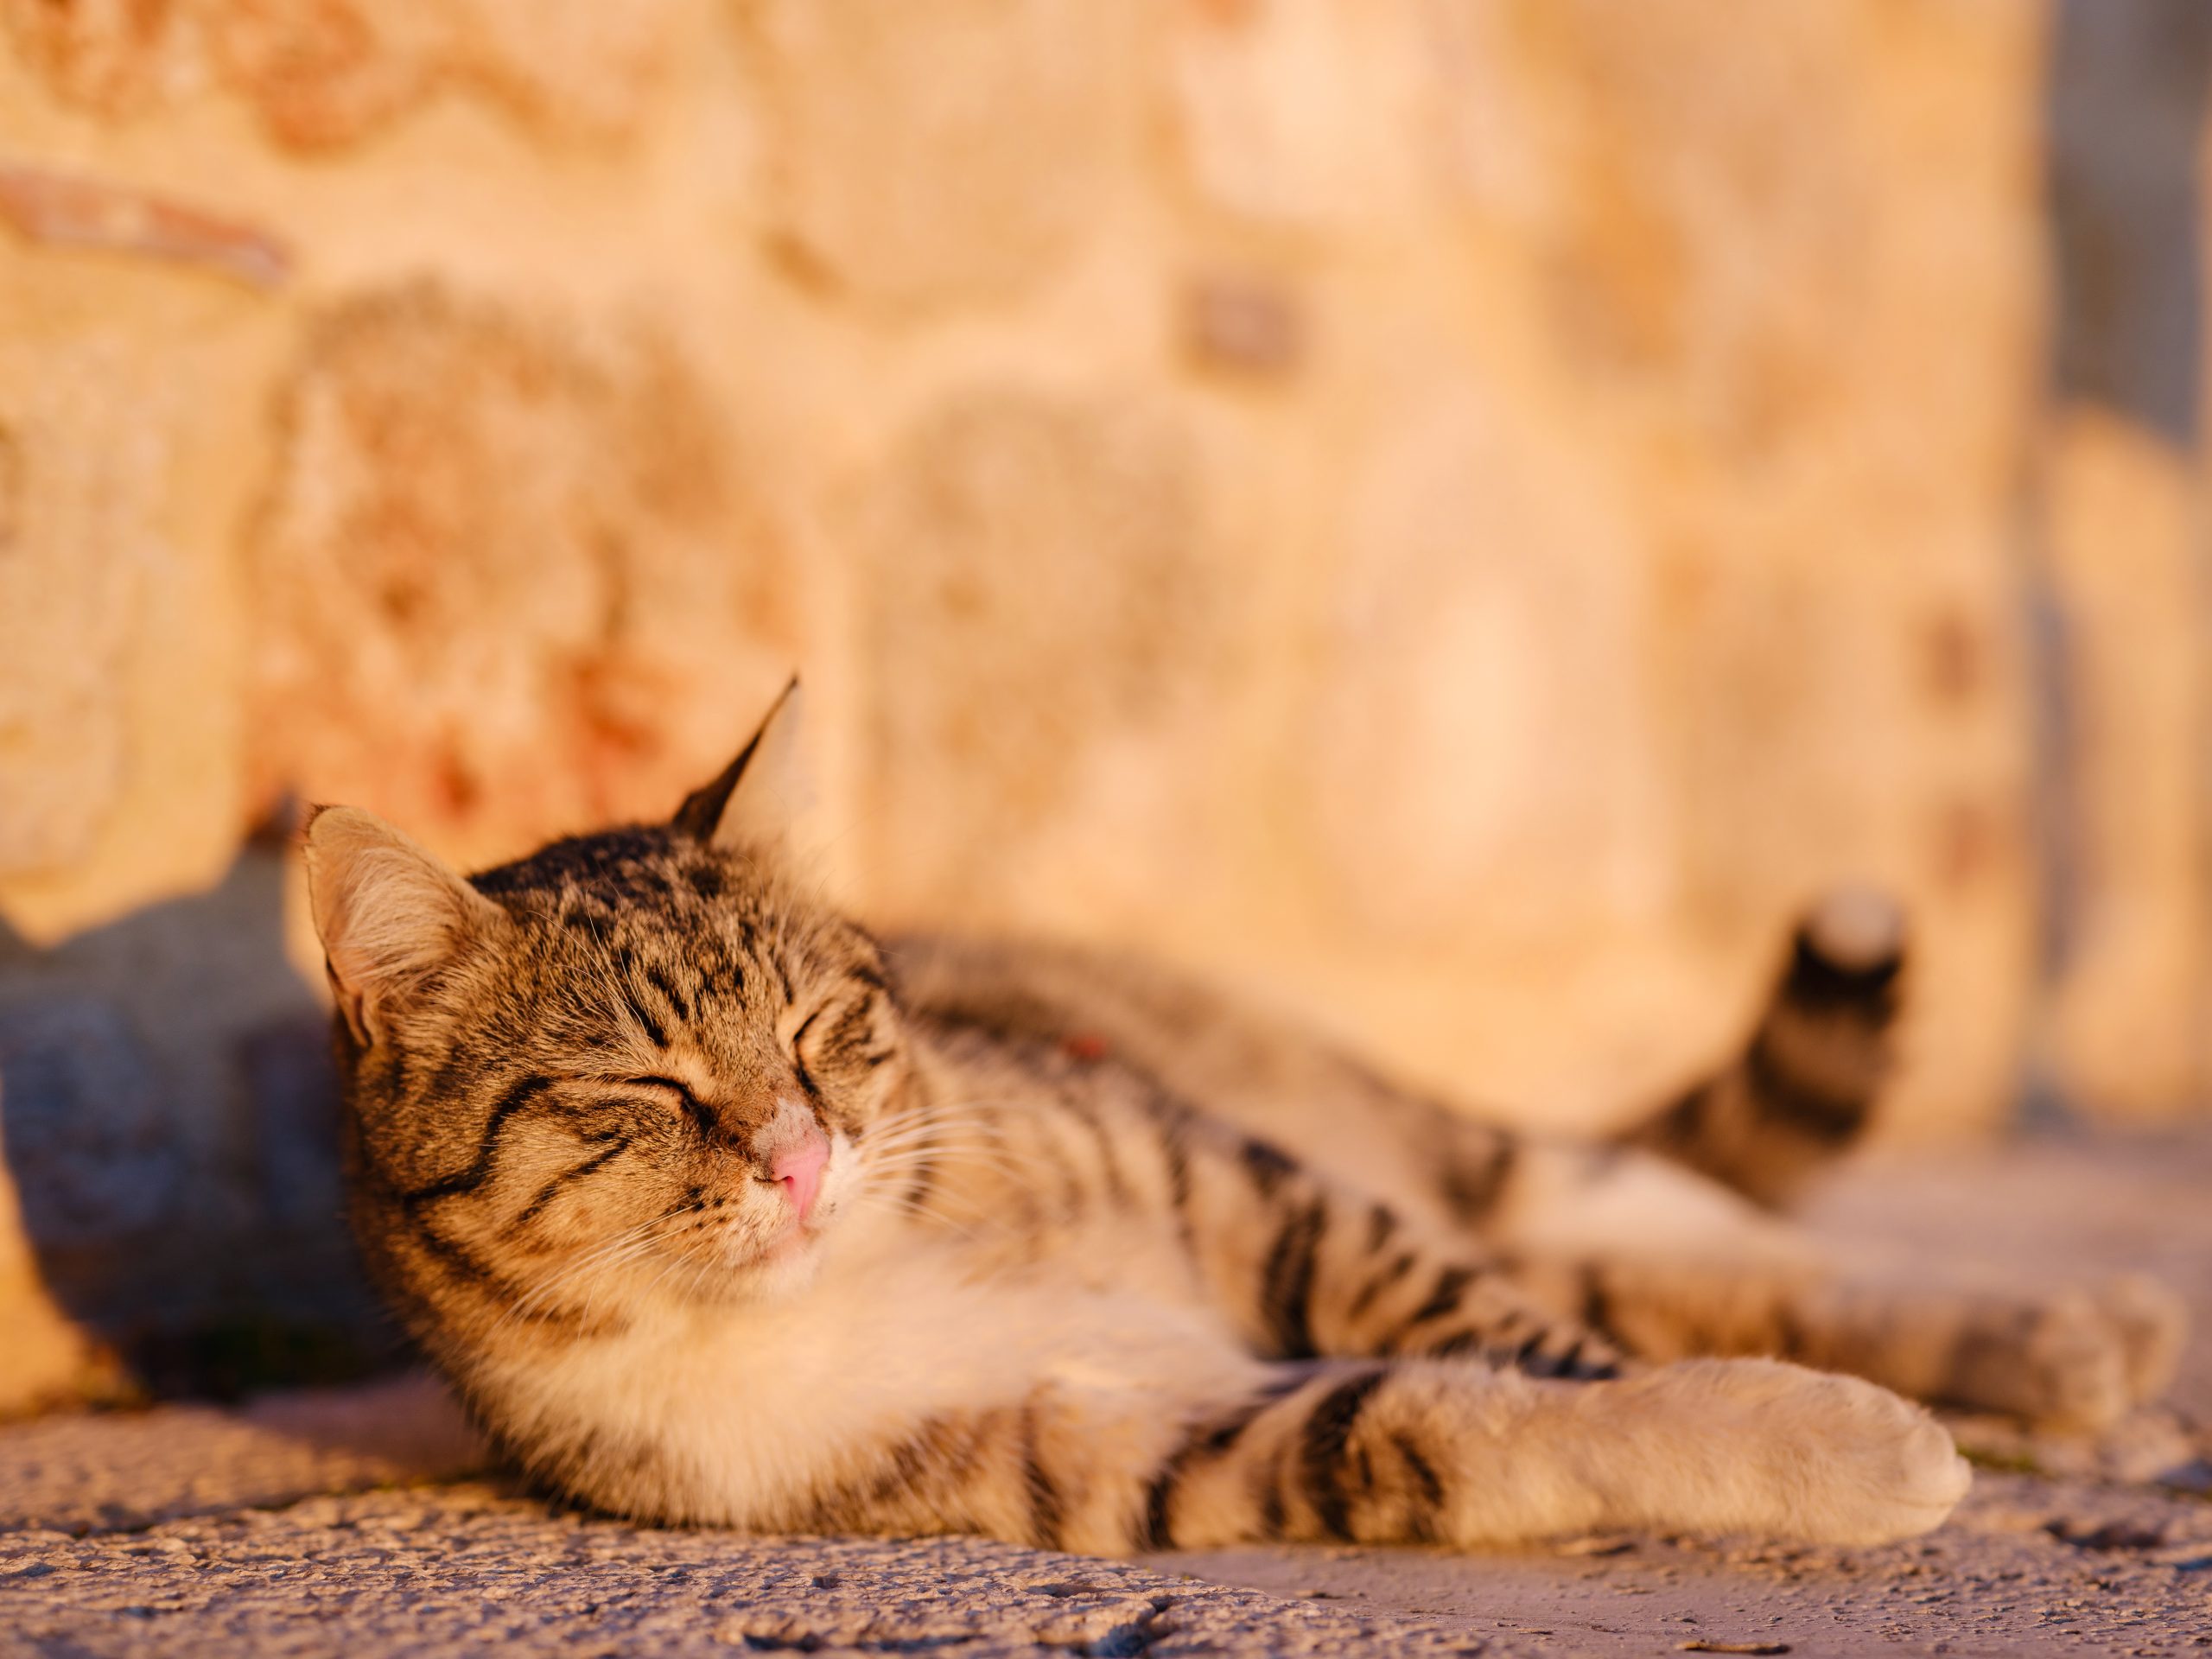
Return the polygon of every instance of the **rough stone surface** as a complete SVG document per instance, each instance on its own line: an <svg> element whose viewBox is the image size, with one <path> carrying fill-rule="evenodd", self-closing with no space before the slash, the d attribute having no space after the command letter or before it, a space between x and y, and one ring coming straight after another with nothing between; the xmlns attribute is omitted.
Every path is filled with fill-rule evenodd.
<svg viewBox="0 0 2212 1659"><path fill-rule="evenodd" d="M270 1395L233 1409L179 1403L139 1411L51 1415L0 1430L7 1447L5 1475L0 1477L0 1527L8 1530L138 1531L166 1521L225 1510L288 1505L304 1497L464 1478L484 1472L488 1456L443 1389L427 1377L409 1375L345 1389Z"/></svg>
<svg viewBox="0 0 2212 1659"><path fill-rule="evenodd" d="M30 1532L0 1536L0 1652L44 1653L87 1643L112 1655L172 1651L180 1639L213 1649L270 1654L327 1651L338 1615L347 1646L374 1653L543 1652L663 1656L769 1650L842 1653L949 1651L981 1659L1018 1654L1355 1653L1386 1639L1395 1653L1465 1652L1464 1638L1432 1625L1300 1606L1251 1591L1186 1582L1129 1566L1044 1554L976 1541L753 1540L724 1534L657 1532L547 1512L498 1491L461 1487L310 1500L278 1510L226 1513L123 1535Z"/></svg>
<svg viewBox="0 0 2212 1659"><path fill-rule="evenodd" d="M2023 1436L1992 1424L1959 1424L1982 1466L1968 1503L1936 1535L1895 1548L1853 1550L1601 1535L1547 1549L1464 1555L1433 1550L1313 1548L1221 1550L1111 1563L976 1541L756 1538L714 1530L667 1531L556 1511L481 1472L482 1454L436 1389L407 1378L357 1390L272 1397L232 1412L192 1407L45 1420L0 1429L0 1653L321 1652L342 1639L361 1652L433 1655L478 1651L662 1655L770 1650L1003 1654L1651 1654L1701 1642L1721 1652L1765 1643L1815 1653L2074 1651L2182 1655L2211 1644L2212 1445L2189 1418L2212 1404L2212 1325L2199 1324L2171 1408L2145 1410L2101 1443ZM2212 1172L2212 1146L2201 1135L2151 1142L2046 1141L1949 1164L1891 1164L1858 1173L1828 1194L1814 1219L1840 1243L1898 1243L1953 1266L1999 1254L2014 1274L2150 1267L2212 1311L2212 1217L2183 1202Z"/></svg>
<svg viewBox="0 0 2212 1659"><path fill-rule="evenodd" d="M1463 1560L1427 1553L1345 1550L1299 1554L1255 1551L1160 1559L1156 1564L1283 1595L1322 1598L1376 1619L1427 1618L1482 1644L1482 1653L1648 1655L1681 1649L1830 1655L2018 1652L2188 1653L2212 1642L2203 1575L2212 1569L2212 1512L2194 1498L1983 1471L1959 1516L1930 1539L1885 1549L1856 1551L1603 1538L1579 1541L1566 1551Z"/></svg>
<svg viewBox="0 0 2212 1659"><path fill-rule="evenodd" d="M305 1499L280 1508L234 1508L131 1531L27 1529L0 1535L0 1652L327 1651L337 1613L348 1646L380 1654L503 1651L661 1655L758 1650L1005 1654L1648 1653L1694 1643L1784 1642L1824 1652L2006 1649L2050 1641L2085 1651L2187 1651L2208 1630L2200 1577L2212 1560L2212 1519L2202 1504L2000 1475L1991 1478L1950 1529L1920 1545L1855 1552L1599 1540L1562 1554L1459 1558L1432 1552L1257 1551L1140 1566L1045 1554L978 1541L758 1539L712 1532L669 1533L548 1512L502 1490L468 1484Z"/></svg>
<svg viewBox="0 0 2212 1659"><path fill-rule="evenodd" d="M744 16L757 54L768 129L774 238L800 267L865 302L893 308L1000 296L1036 283L1070 251L1090 217L1102 185L1112 116L1112 76L1101 72L1116 36L1112 9L1075 0L914 0L893 8L863 0L746 0Z"/></svg>
<svg viewBox="0 0 2212 1659"><path fill-rule="evenodd" d="M0 1535L0 1652L327 1652L339 1618L347 1647L375 1653L532 1652L662 1655L770 1650L1006 1654L1652 1653L1695 1643L1777 1642L1830 1653L2003 1649L2047 1641L2088 1651L2186 1651L2208 1629L2200 1579L2212 1556L2212 1522L2202 1504L2120 1497L2101 1489L1998 1477L1948 1531L1916 1547L1852 1553L1595 1541L1596 1553L1464 1559L1431 1553L1335 1550L1251 1553L1198 1563L1230 1583L1182 1578L1173 1557L1150 1567L1039 1554L977 1541L761 1540L711 1532L668 1533L558 1514L495 1489L468 1485L306 1499L278 1509L238 1508L128 1532L29 1529Z"/></svg>

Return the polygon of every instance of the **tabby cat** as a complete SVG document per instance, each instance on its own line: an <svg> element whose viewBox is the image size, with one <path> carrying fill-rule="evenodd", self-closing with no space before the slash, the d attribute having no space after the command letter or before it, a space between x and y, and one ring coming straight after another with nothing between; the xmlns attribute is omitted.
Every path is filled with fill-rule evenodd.
<svg viewBox="0 0 2212 1659"><path fill-rule="evenodd" d="M314 910L337 1004L354 1222L374 1275L497 1445L545 1487L639 1519L779 1530L958 1531L1103 1554L1276 1539L1497 1544L1618 1528L1872 1542L1935 1528L1966 1492L1969 1473L1942 1427L1901 1393L2096 1424L2164 1383L2179 1335L2171 1306L2143 1284L2036 1299L1881 1287L1833 1270L1767 1209L1856 1134L1880 1080L1901 965L1895 915L1871 898L1832 899L1799 931L1776 995L1738 1058L1619 1141L1578 1146L1511 1135L1396 1087L1296 1028L1158 969L1064 948L869 936L791 874L784 820L800 704L794 687L729 768L663 824L574 838L466 880L365 811L321 809L305 836Z"/></svg>

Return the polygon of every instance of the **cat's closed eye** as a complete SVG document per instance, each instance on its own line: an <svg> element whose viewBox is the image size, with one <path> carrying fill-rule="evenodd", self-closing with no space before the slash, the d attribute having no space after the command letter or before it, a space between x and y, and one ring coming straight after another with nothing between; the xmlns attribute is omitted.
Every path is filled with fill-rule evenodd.
<svg viewBox="0 0 2212 1659"><path fill-rule="evenodd" d="M810 1014L792 1036L792 1053L802 1085L813 1090L819 1080L861 1065L873 1065L880 998L874 987L863 987L855 995L824 1005Z"/></svg>
<svg viewBox="0 0 2212 1659"><path fill-rule="evenodd" d="M714 1114L694 1093L688 1085L675 1078L657 1075L629 1077L622 1081L632 1087L652 1091L649 1097L655 1105L664 1107L671 1103L678 1106L687 1119L702 1133L712 1136L717 1129Z"/></svg>

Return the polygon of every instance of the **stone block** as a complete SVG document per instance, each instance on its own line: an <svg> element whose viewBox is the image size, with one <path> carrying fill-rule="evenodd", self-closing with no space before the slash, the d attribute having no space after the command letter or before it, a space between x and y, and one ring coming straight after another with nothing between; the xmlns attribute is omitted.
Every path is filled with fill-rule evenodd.
<svg viewBox="0 0 2212 1659"><path fill-rule="evenodd" d="M426 285L367 296L339 306L312 329L288 387L276 472L251 543L255 591L254 763L259 790L366 805L469 855L511 855L546 834L661 813L723 761L741 721L795 666L798 620L779 541L747 499L728 427L676 340L652 327L582 323Z"/></svg>
<svg viewBox="0 0 2212 1659"><path fill-rule="evenodd" d="M16 1172L23 1221L41 1247L62 1251L146 1239L178 1224L187 1195L190 1160L160 1076L144 1044L119 1009L98 996L41 995L0 1002L0 1098L4 1098L8 1157Z"/></svg>
<svg viewBox="0 0 2212 1659"><path fill-rule="evenodd" d="M150 900L218 879L237 851L238 813L237 566L225 542L243 511L253 432L264 411L254 372L270 303L265 294L128 245L150 203L135 192L91 188L78 196L123 234L108 248L67 247L0 232L0 489L10 501L0 556L0 915L26 938L48 943ZM98 169L73 175L98 185Z"/></svg>
<svg viewBox="0 0 2212 1659"><path fill-rule="evenodd" d="M117 350L95 340L37 343L0 337L0 876L39 871L85 859L120 796L131 720L126 663L141 626L147 567L164 551L159 521L168 435L132 392L133 377Z"/></svg>
<svg viewBox="0 0 2212 1659"><path fill-rule="evenodd" d="M2031 984L2037 893L2029 822L2029 684L2011 528L2038 353L2035 170L2039 37L2029 12L1965 4L1891 11L1848 0L1786 7L1745 28L1738 10L1700 0L1647 7L1455 0L1434 11L1441 159L1491 268L1484 350L1520 410L1573 436L1586 490L1618 503L1633 550L1603 582L1630 584L1650 794L1636 842L1662 861L1672 954L1725 963L1749 995L1763 941L1820 884L1852 874L1893 887L1911 906L1921 946L1910 1076L1896 1104L1900 1124L1931 1132L1995 1120L2010 1100Z"/></svg>
<svg viewBox="0 0 2212 1659"><path fill-rule="evenodd" d="M388 1342L353 1262L339 1204L334 1084L327 1058L327 1014L285 954L283 860L273 846L253 843L223 881L207 892L154 905L42 950L0 942L0 1131L9 1179L0 1184L0 1317L5 1317L11 1258L51 1308L127 1360L137 1377L195 1389L241 1388L340 1372L374 1357ZM33 1385L0 1351L0 1403ZM52 1365L41 1365L41 1390L56 1392ZM102 1386L104 1373L92 1368L76 1380Z"/></svg>
<svg viewBox="0 0 2212 1659"><path fill-rule="evenodd" d="M1632 528L1588 481L1588 464L1529 419L1460 383L1445 379L1405 394L1397 419L1372 429L1351 468L1325 617L1328 654L1317 666L1305 780L1327 857L1321 888L1350 931L1408 950L1447 946L1472 957L1538 936L1581 935L1653 909L1664 894L1667 844L1653 809L1658 780L1643 677L1643 559Z"/></svg>
<svg viewBox="0 0 2212 1659"><path fill-rule="evenodd" d="M1592 377L1675 376L1682 415L1741 441L1805 418L1837 368L1834 331L1861 306L1869 221L1882 197L1871 112L1873 68L1864 8L1849 0L1772 8L1750 29L1732 7L1702 0L1627 8L1579 0L1449 0L1436 13L1437 130L1446 171L1479 219L1515 238L1515 252L1536 264L1554 340Z"/></svg>
<svg viewBox="0 0 2212 1659"><path fill-rule="evenodd" d="M1114 8L1073 0L748 0L742 10L755 59L768 148L772 236L800 270L866 305L893 308L1002 297L1040 280L1070 253L1099 207L1113 127Z"/></svg>
<svg viewBox="0 0 2212 1659"><path fill-rule="evenodd" d="M1202 765L1205 728L1192 705L1218 672L1225 592L1203 555L1200 485L1187 436L1162 410L1114 397L1071 398L1009 384L954 393L923 412L857 489L842 525L856 573L858 654L866 688L858 732L858 862L883 899L897 907L1017 918L1029 906L1031 926L1078 914L1096 920L1098 888L1118 892L1155 868L1160 847L1175 842L1179 792Z"/></svg>

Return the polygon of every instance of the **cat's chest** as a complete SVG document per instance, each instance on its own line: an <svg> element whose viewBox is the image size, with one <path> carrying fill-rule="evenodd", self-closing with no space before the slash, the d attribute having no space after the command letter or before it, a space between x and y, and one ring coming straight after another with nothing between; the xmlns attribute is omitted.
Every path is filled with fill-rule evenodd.
<svg viewBox="0 0 2212 1659"><path fill-rule="evenodd" d="M1021 1274L979 1278L964 1253L922 1246L899 1258L843 1262L803 1293L767 1304L688 1311L524 1363L488 1364L475 1379L479 1394L512 1440L588 1446L612 1478L655 1481L713 1494L718 1518L741 1523L776 1523L793 1494L818 1488L847 1455L929 1416L1014 1403L1043 1379L1076 1386L1130 1386L1210 1365L1242 1363L1210 1316L1158 1302L1133 1289L1097 1290L1043 1261ZM618 1490L596 1495L620 1506L629 1493Z"/></svg>

